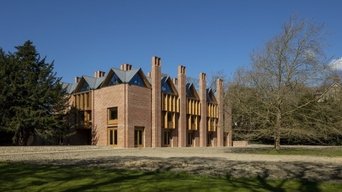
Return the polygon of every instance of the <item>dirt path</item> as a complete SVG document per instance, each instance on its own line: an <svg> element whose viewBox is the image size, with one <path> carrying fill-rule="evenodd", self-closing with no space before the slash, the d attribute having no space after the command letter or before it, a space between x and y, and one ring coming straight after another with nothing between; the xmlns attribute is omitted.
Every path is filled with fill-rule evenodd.
<svg viewBox="0 0 342 192"><path fill-rule="evenodd" d="M107 147L83 146L71 146L69 147L57 146L55 147L0 147L0 161L15 162L25 162L46 164L88 166L105 166L115 168L135 169L149 171L160 171L167 170L185 172L193 174L218 175L228 177L255 177L284 179L293 178L313 180L334 180L342 182L342 157L321 157L290 155L265 155L245 154L231 153L230 148L159 148L127 149L115 149Z"/></svg>

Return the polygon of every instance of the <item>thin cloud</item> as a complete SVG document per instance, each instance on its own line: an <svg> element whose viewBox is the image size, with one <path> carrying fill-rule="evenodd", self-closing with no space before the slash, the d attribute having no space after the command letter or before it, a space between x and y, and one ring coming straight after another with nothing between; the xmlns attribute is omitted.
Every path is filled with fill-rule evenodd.
<svg viewBox="0 0 342 192"><path fill-rule="evenodd" d="M342 70L342 57L338 59L333 59L330 63L329 65L332 69L337 70Z"/></svg>

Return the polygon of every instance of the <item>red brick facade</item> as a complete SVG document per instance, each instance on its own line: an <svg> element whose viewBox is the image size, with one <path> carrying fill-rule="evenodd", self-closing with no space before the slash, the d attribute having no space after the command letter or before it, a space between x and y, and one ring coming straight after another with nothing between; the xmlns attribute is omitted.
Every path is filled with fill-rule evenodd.
<svg viewBox="0 0 342 192"><path fill-rule="evenodd" d="M199 90L196 90L195 86L187 82L186 75L186 70L184 66L178 66L178 78L173 78L161 74L162 65L159 57L152 57L151 73L145 76L141 69L132 69L132 66L128 64L121 65L120 69L112 69L106 74L100 71L96 72L94 77L82 76L73 84L69 84L69 92L72 96L70 102L74 108L78 110L76 119L81 119L81 125L90 125L91 133L91 144L101 146L111 145L124 148L137 147L160 147L165 146L174 147L197 146L223 146L229 143L224 132L223 87L223 81L218 79L216 83L216 92L209 89L207 89L205 72L200 74L199 85ZM87 106L86 108L79 106Z"/></svg>

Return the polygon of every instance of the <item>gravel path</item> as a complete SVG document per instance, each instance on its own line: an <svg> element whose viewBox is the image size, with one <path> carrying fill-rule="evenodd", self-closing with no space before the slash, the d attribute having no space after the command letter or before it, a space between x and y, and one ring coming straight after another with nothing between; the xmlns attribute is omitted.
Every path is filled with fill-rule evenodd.
<svg viewBox="0 0 342 192"><path fill-rule="evenodd" d="M315 180L335 180L342 183L342 157L322 157L291 155L269 155L232 153L230 148L148 148L121 149L108 147L84 146L44 146L42 147L0 147L0 161L13 162L25 162L47 164L87 166L107 166L115 168L119 168L136 169L150 171L172 170L173 171L183 171L195 174L218 175L230 177L254 177L277 178L293 178Z"/></svg>

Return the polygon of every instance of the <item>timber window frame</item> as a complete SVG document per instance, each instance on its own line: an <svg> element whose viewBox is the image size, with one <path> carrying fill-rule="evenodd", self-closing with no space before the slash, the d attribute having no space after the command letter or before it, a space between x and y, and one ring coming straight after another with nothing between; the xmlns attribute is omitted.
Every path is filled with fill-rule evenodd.
<svg viewBox="0 0 342 192"><path fill-rule="evenodd" d="M107 111L108 115L107 113L108 119L108 124L113 125L113 124L117 124L118 120L118 107L112 107L107 109L108 113Z"/></svg>

